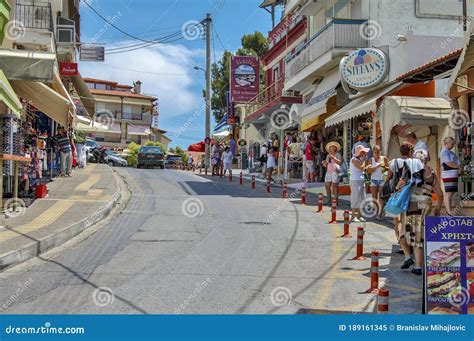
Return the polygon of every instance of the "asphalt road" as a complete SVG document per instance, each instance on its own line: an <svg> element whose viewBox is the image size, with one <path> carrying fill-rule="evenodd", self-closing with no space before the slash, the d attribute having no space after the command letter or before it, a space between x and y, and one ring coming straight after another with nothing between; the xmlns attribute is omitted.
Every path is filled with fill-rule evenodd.
<svg viewBox="0 0 474 341"><path fill-rule="evenodd" d="M132 195L125 208L107 224L85 239L58 251L0 274L0 313L67 313L186 314L245 313L300 313L312 309L332 309L354 313L373 310L376 296L360 293L369 286L368 271L370 260L363 262L349 261L354 255L355 239L340 239L342 224L328 224L329 208L317 216L310 207L282 200L280 189L273 188L270 195L260 183L254 191L248 183L241 187L236 177L231 184L225 179L213 180L189 173L170 170L154 170L123 168L116 171L127 180ZM372 244L381 250L381 263L387 282L394 285L392 295L400 297L397 312L417 313L421 297L418 283L412 274L401 274L396 271L401 261L390 256L393 246L393 233L388 227L368 225L367 229L374 232L367 236L368 247Z"/></svg>

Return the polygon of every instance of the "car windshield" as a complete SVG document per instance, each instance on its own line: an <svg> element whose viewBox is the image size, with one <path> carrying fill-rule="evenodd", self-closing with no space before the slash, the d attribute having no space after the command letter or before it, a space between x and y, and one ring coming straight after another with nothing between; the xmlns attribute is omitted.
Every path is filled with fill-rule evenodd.
<svg viewBox="0 0 474 341"><path fill-rule="evenodd" d="M86 146L92 147L94 148L100 146L94 141L89 140L87 141L86 142Z"/></svg>
<svg viewBox="0 0 474 341"><path fill-rule="evenodd" d="M162 154L162 151L160 147L141 147L143 148L139 151L142 153L149 153Z"/></svg>

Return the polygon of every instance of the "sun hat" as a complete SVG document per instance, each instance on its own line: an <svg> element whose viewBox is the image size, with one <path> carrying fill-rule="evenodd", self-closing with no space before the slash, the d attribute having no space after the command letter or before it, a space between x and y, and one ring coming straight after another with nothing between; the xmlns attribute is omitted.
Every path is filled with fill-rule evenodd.
<svg viewBox="0 0 474 341"><path fill-rule="evenodd" d="M357 157L359 156L361 152L363 152L368 153L370 150L370 148L366 148L362 145L357 145L355 149L355 153L354 156Z"/></svg>
<svg viewBox="0 0 474 341"><path fill-rule="evenodd" d="M341 147L339 143L334 141L332 141L327 144L325 148L328 153L329 153L330 149L330 147L335 146L338 152L341 148Z"/></svg>

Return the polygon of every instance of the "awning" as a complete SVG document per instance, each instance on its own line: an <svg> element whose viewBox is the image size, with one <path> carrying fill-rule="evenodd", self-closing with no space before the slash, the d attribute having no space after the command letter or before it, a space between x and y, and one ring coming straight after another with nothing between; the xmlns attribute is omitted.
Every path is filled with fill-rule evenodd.
<svg viewBox="0 0 474 341"><path fill-rule="evenodd" d="M401 82L397 82L362 96L355 99L338 111L329 117L326 121L326 127L332 126L353 118L367 113L376 111L376 101L380 98L386 95L395 90L403 85Z"/></svg>
<svg viewBox="0 0 474 341"><path fill-rule="evenodd" d="M340 80L340 75L339 70L335 70L324 78L314 93L312 97L308 102L302 114L303 119L304 121L305 117L310 115L309 119L313 119L318 116L326 112L326 106L328 99L336 94L336 88Z"/></svg>
<svg viewBox="0 0 474 341"><path fill-rule="evenodd" d="M80 74L78 76L74 76L70 77L72 83L79 97L81 102L87 113L91 119L95 114L95 100L89 89L87 85Z"/></svg>
<svg viewBox="0 0 474 341"><path fill-rule="evenodd" d="M224 130L220 132L218 132L213 134L214 137L227 137L230 133L230 131L228 130Z"/></svg>
<svg viewBox="0 0 474 341"><path fill-rule="evenodd" d="M22 108L22 105L18 98L16 94L2 70L0 70L0 100L4 102L12 111L19 119Z"/></svg>
<svg viewBox="0 0 474 341"><path fill-rule="evenodd" d="M127 125L127 133L130 135L138 135L147 136L151 134L150 126L144 125L136 125L129 123Z"/></svg>
<svg viewBox="0 0 474 341"><path fill-rule="evenodd" d="M222 130L224 128L228 127L227 119L227 112L217 124L215 128L213 130L214 132L218 132Z"/></svg>
<svg viewBox="0 0 474 341"><path fill-rule="evenodd" d="M383 152L387 153L392 128L397 125L410 125L423 126L446 125L450 114L452 110L448 100L441 98L413 97L403 96L388 96L384 98L383 103L380 107L383 108L380 117L380 121L382 130L383 142Z"/></svg>
<svg viewBox="0 0 474 341"><path fill-rule="evenodd" d="M65 87L61 80L59 73L56 70L53 74L53 81L51 84L51 88L57 92L59 94L68 100L69 104L69 113L72 117L74 120L76 116L76 107L72 98L69 92Z"/></svg>
<svg viewBox="0 0 474 341"><path fill-rule="evenodd" d="M53 79L53 73L56 57L55 53L24 50L0 49L0 69L2 69L9 80L24 80L51 83Z"/></svg>
<svg viewBox="0 0 474 341"><path fill-rule="evenodd" d="M459 88L458 92L462 92L459 90L469 90L463 87L464 86L469 86L469 84L461 84L462 86L456 85L459 77L474 67L474 41L473 30L474 26L471 20L469 28L467 32L465 40L464 47L460 56L457 64L453 71L448 84L448 92L451 92L452 87L456 86Z"/></svg>
<svg viewBox="0 0 474 341"><path fill-rule="evenodd" d="M99 132L108 133L121 134L121 130L120 123L114 122L110 125L106 125L93 121L86 117L78 115L77 118L76 129L88 132Z"/></svg>
<svg viewBox="0 0 474 341"><path fill-rule="evenodd" d="M12 80L11 85L18 95L31 102L36 108L61 125L67 128L69 121L68 116L70 105L68 100L46 85L39 82L28 81Z"/></svg>
<svg viewBox="0 0 474 341"><path fill-rule="evenodd" d="M325 113L324 114L316 116L317 117L312 116L312 117L306 120L303 119L301 125L301 131L305 132L310 130L317 125L324 123L325 119L329 118L329 114Z"/></svg>
<svg viewBox="0 0 474 341"><path fill-rule="evenodd" d="M279 5L277 4L282 3L282 0L266 0L262 2L259 7L262 8L263 8L273 5Z"/></svg>

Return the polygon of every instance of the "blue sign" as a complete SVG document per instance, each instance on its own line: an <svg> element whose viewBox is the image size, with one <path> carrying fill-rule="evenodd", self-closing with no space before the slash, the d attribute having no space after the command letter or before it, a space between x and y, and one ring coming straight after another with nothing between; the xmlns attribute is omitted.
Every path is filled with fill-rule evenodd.
<svg viewBox="0 0 474 341"><path fill-rule="evenodd" d="M474 217L426 217L425 222L425 284L426 307L428 314L474 314Z"/></svg>

